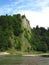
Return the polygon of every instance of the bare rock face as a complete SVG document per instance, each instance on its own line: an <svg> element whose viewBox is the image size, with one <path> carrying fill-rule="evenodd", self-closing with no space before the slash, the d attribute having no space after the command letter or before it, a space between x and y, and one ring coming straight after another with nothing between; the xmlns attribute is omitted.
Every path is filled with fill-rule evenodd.
<svg viewBox="0 0 49 65"><path fill-rule="evenodd" d="M22 17L22 26L23 32L21 36L22 36L22 51L26 51L31 48L30 42L31 36L31 28L29 22L25 16L24 14Z"/></svg>
<svg viewBox="0 0 49 65"><path fill-rule="evenodd" d="M22 26L25 30L26 28L31 34L31 28L28 20L25 16L24 14L22 17Z"/></svg>

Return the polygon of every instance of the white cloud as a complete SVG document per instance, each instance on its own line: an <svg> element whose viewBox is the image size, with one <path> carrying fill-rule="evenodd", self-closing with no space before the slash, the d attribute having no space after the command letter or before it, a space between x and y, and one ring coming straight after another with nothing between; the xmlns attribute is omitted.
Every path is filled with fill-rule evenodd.
<svg viewBox="0 0 49 65"><path fill-rule="evenodd" d="M49 14L49 7L45 7L42 11L43 13L48 14Z"/></svg>
<svg viewBox="0 0 49 65"><path fill-rule="evenodd" d="M17 13L21 13L22 15L25 14L27 18L30 22L31 27L36 27L36 25L39 25L39 27L45 27L45 28L49 27L49 7L46 7L46 8L41 11L42 12L30 11L32 10L28 11L22 11Z"/></svg>
<svg viewBox="0 0 49 65"><path fill-rule="evenodd" d="M27 18L29 19L31 27L35 27L36 25L43 26L43 27L46 27L46 28L49 27L49 7L48 7L49 0L34 0L34 1L33 0L18 0L17 2L16 0L9 5L4 5L2 8L0 8L0 15L3 14L7 13L8 15L9 13L15 14L15 13L21 13L21 14L25 14ZM40 12L37 12L37 9L39 7L39 10L41 8L41 11ZM33 10L31 10L31 7ZM36 9L34 10L34 8ZM11 0L12 1L12 0ZM20 4L21 3L21 4ZM26 5L25 5L26 4ZM28 9L29 9L29 10ZM34 11L33 10L34 10ZM36 10L36 11L35 11Z"/></svg>
<svg viewBox="0 0 49 65"><path fill-rule="evenodd" d="M12 1L10 4L6 4L0 8L1 14L2 12L5 13L9 14L12 13L13 14L18 11L25 10L34 10L39 11L37 10L41 11L44 7L45 8L49 2L49 0L13 0L15 1L9 0ZM2 7L2 11L1 9ZM12 9L12 10L11 11L11 9Z"/></svg>

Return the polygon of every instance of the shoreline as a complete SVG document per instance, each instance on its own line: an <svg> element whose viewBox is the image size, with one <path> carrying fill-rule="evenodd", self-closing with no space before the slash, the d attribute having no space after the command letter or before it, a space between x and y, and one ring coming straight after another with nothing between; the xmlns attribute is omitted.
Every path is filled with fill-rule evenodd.
<svg viewBox="0 0 49 65"><path fill-rule="evenodd" d="M34 55L36 54L28 55L30 54L26 55L21 55L24 56L40 56L38 55Z"/></svg>
<svg viewBox="0 0 49 65"><path fill-rule="evenodd" d="M41 54L26 54L22 56L40 56L49 55L49 53L43 53Z"/></svg>
<svg viewBox="0 0 49 65"><path fill-rule="evenodd" d="M37 56L48 55L49 57L49 53L43 53L41 54L22 54L22 56ZM10 53L6 52L0 52L0 55L12 55ZM15 55L16 55L16 54L15 53Z"/></svg>
<svg viewBox="0 0 49 65"><path fill-rule="evenodd" d="M4 52L0 52L0 55L9 55L11 53Z"/></svg>

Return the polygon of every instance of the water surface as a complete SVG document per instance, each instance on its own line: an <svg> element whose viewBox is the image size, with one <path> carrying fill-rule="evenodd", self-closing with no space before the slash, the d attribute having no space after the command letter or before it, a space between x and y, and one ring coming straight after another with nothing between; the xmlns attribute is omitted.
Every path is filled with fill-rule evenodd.
<svg viewBox="0 0 49 65"><path fill-rule="evenodd" d="M21 56L11 55L8 55L4 56L0 56L0 65L49 65L49 57L36 56Z"/></svg>

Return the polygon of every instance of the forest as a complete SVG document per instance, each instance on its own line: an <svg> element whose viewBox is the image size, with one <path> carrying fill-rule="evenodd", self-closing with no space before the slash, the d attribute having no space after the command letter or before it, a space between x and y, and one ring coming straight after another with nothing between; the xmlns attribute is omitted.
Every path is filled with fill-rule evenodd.
<svg viewBox="0 0 49 65"><path fill-rule="evenodd" d="M38 24L37 26L30 30L32 30L32 43L31 44L33 49L37 51L41 51L45 52L49 51L49 28L45 29L44 27L38 27Z"/></svg>
<svg viewBox="0 0 49 65"><path fill-rule="evenodd" d="M37 26L33 28L30 28L31 32L30 36L31 38L27 38L30 37L28 36L28 33L26 33L27 32L26 29L24 29L22 27L22 19L20 14L14 15L13 16L9 15L5 14L7 15L1 15L0 18L0 51L5 51L9 49L13 49L13 48L19 51L22 51L23 47L22 49L22 43L23 45L21 38L21 36L24 31L25 30L26 31L25 34L24 38L25 37L26 37L25 41L27 39L28 41L25 46L26 46L27 50L24 50L28 52L32 51L33 53L33 49L35 51L40 51L45 52L49 51L49 28L47 29L46 29L43 27L39 27ZM30 44L30 47L27 45ZM32 25L33 25L33 24L32 23ZM28 32L29 32L29 31L28 30ZM29 43L28 44L28 42L29 42Z"/></svg>
<svg viewBox="0 0 49 65"><path fill-rule="evenodd" d="M8 16L9 15L4 15L0 16L0 50L3 51L7 50L9 48L14 48L15 47L16 49L16 44L14 44L18 41L15 39L19 39L17 37L22 33L21 24L20 14L11 16L10 15ZM20 42L19 45L20 46ZM14 47L14 45L15 45L15 46ZM18 45L17 46L18 48ZM20 48L21 47L19 47L19 48Z"/></svg>

